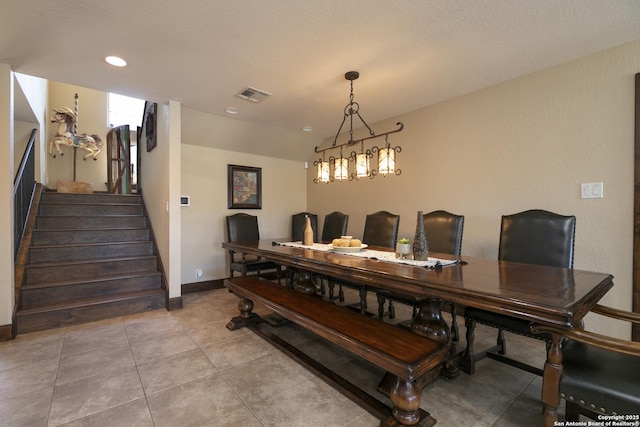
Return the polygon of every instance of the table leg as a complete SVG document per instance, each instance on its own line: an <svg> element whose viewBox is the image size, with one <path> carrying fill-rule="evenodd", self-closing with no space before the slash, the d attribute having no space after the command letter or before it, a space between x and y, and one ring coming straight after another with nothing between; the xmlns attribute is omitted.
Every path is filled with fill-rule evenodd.
<svg viewBox="0 0 640 427"><path fill-rule="evenodd" d="M261 317L252 312L254 306L254 302L244 297L240 297L238 304L238 308L240 312L240 315L235 317L230 320L226 326L230 330L236 330L255 322L261 321Z"/></svg>
<svg viewBox="0 0 640 427"><path fill-rule="evenodd" d="M419 334L441 343L450 343L450 333L449 328L446 322L442 317L441 309L442 299L438 298L430 298L421 301L419 310L416 316L412 319L411 326L411 330L415 333Z"/></svg>
<svg viewBox="0 0 640 427"><path fill-rule="evenodd" d="M442 317L441 307L443 300L439 298L430 298L420 302L420 307L416 316L412 319L411 328L413 332L427 337L435 341L443 343L451 344L451 334L450 329L446 322ZM451 352L450 357L443 365L441 371L441 375L447 378L452 379L458 377L460 372L454 357L456 352L454 345L450 347ZM425 382L422 386L426 385Z"/></svg>
<svg viewBox="0 0 640 427"><path fill-rule="evenodd" d="M410 328L412 332L426 337L438 342L449 344L451 337L450 331L446 322L442 317L441 309L442 299L436 298L430 298L421 301L418 313L413 317ZM455 378L459 375L459 370L453 358L444 363L440 369L435 369L416 379L414 386L419 392L428 384L436 380L440 375L450 379ZM377 387L378 391L389 396L395 380L395 376L387 372ZM451 347L452 352L455 352L453 347Z"/></svg>
<svg viewBox="0 0 640 427"><path fill-rule="evenodd" d="M294 289L299 292L309 295L316 295L316 285L312 279L312 275L309 271L299 270L299 279L294 285Z"/></svg>
<svg viewBox="0 0 640 427"><path fill-rule="evenodd" d="M562 353L561 348L562 336L556 334L552 334L552 341L548 348L547 359L544 366L542 387L543 417L544 426L549 427L554 426L558 419L558 408L560 404L559 386L563 369L562 362Z"/></svg>

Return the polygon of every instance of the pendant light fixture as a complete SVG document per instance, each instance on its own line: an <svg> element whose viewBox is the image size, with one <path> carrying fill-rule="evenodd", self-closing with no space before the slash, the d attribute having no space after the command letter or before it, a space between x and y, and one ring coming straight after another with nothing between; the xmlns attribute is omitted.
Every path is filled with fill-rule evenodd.
<svg viewBox="0 0 640 427"><path fill-rule="evenodd" d="M397 166L397 158L396 153L401 153L401 147L391 147L387 135L402 131L404 126L401 122L397 123L398 129L376 135L359 113L359 104L354 101L353 83L359 76L358 71L350 71L345 74L345 79L350 81L350 102L345 106L343 120L330 147L324 148L315 147L315 153L322 153L322 157L313 162L317 169L317 175L314 179L315 183L358 179L363 178L374 178L378 173L384 176L393 174L400 175L401 171ZM353 140L353 119L355 115L369 131L369 136L357 140ZM349 140L341 144L336 143L347 118L349 118ZM374 146L365 149L364 141L385 136L385 145L381 147ZM351 152L349 157L343 157L343 147L349 147L360 143L360 150ZM339 157L330 156L328 163L325 159L325 153L330 150L339 150ZM378 155L377 169L371 169L371 160L376 152ZM349 173L349 162L354 163L353 172Z"/></svg>

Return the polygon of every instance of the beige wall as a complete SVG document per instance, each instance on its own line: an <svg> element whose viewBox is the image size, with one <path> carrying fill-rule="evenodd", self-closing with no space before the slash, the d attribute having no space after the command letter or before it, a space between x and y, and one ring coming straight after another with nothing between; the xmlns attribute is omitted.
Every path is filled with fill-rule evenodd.
<svg viewBox="0 0 640 427"><path fill-rule="evenodd" d="M226 254L221 248L221 244L225 239L225 216L241 212L257 215L261 238L268 239L289 236L291 232L291 215L306 210L306 189L304 164L300 162L186 144L182 144L182 195L190 196L191 206L182 208L182 283L187 283L228 277ZM262 210L227 210L227 164L232 164L262 168ZM188 141L189 129L183 129L183 140ZM197 278L195 274L196 269L204 270L202 278Z"/></svg>
<svg viewBox="0 0 640 427"><path fill-rule="evenodd" d="M372 126L378 133L393 129L397 120L405 123L405 130L390 137L391 144L403 147L398 159L403 174L397 176L342 183L312 184L312 169L307 177L309 210L324 215L336 209L350 214L349 233L359 237L362 233L365 215L381 209L401 214L400 235L414 238L417 211L444 209L465 216L463 255L496 258L501 215L533 208L541 208L577 217L575 268L608 272L615 276L615 285L603 301L616 307L630 309L632 297L632 262L634 147L634 74L640 71L640 42L635 42L471 94L378 123ZM604 199L580 199L580 183L604 182ZM594 316L588 319L589 325L603 332L609 326ZM619 335L628 331L616 326Z"/></svg>
<svg viewBox="0 0 640 427"><path fill-rule="evenodd" d="M77 149L76 171L76 181L92 183L95 191L106 191L107 170L106 153L106 135L109 129L107 117L108 111L108 93L56 82L50 82L49 89L49 116L51 116L53 108L67 107L74 110L74 95L78 93L79 112L77 133L98 134L101 138L103 143L102 152L97 156L97 160L83 159L87 152L81 149ZM69 147L61 147L64 156L58 155L55 159L48 155L47 164L47 180L43 183L51 189L55 189L57 180L73 181L74 166L73 157L73 149ZM48 122L46 132L47 142L52 141L58 126Z"/></svg>
<svg viewBox="0 0 640 427"><path fill-rule="evenodd" d="M139 170L142 192L155 235L159 251L167 277L170 298L180 296L180 284L179 280L180 264L180 232L179 228L180 214L179 205L180 167L180 135L175 136L176 126L179 133L180 106L172 101L167 104L157 103L157 145L151 152L141 149L141 163ZM177 189L171 190L175 184ZM142 135L146 134L143 128Z"/></svg>

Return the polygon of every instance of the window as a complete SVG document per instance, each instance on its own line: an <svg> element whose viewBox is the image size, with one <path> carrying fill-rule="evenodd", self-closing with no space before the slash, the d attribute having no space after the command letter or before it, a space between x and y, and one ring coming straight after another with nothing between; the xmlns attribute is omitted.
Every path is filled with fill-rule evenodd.
<svg viewBox="0 0 640 427"><path fill-rule="evenodd" d="M109 93L108 100L108 121L109 127L112 127L124 125L129 125L131 131L136 131L138 126L141 126L143 118L145 101L140 99L125 96L112 93Z"/></svg>

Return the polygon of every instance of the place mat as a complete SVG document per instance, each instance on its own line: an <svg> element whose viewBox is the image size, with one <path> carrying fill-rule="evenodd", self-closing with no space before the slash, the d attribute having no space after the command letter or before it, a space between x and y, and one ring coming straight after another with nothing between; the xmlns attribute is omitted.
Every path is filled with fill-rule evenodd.
<svg viewBox="0 0 640 427"><path fill-rule="evenodd" d="M449 260L430 257L426 261L422 261L410 259L400 259L395 257L395 252L374 250L368 249L364 249L360 251L352 253L339 253L342 255L353 256L372 259L401 264L405 264L410 265L428 268L439 268L456 264L458 260ZM330 252L334 252L332 246L328 244L315 243L310 246L304 246L300 240L296 242L274 242L275 244L305 249Z"/></svg>

